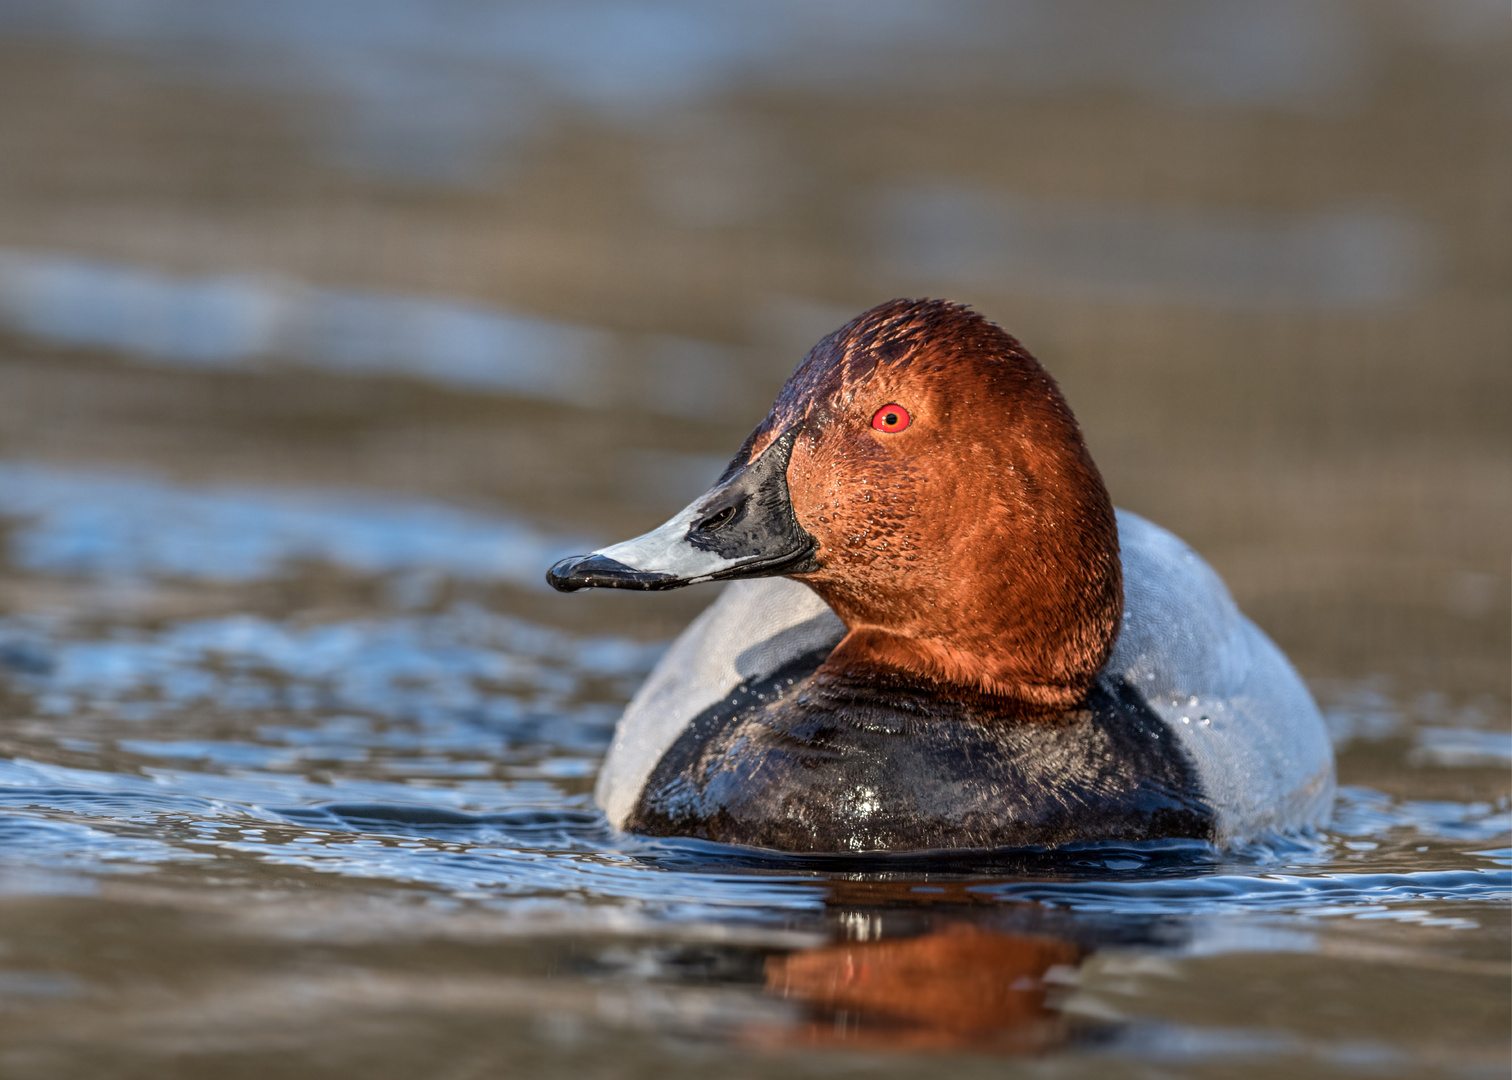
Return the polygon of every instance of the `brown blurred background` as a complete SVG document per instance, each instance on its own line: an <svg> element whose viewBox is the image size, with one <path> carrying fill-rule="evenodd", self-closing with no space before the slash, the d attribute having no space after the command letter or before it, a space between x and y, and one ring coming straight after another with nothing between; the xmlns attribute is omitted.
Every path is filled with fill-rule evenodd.
<svg viewBox="0 0 1512 1080"><path fill-rule="evenodd" d="M1504 724L1509 694L1509 384L1512 380L1512 32L1504 2L1398 0L1209 2L485 4L442 0L235 3L8 0L0 5L0 459L76 471L143 470L176 485L252 483L429 497L603 540L656 523L714 475L811 342L863 308L898 294L968 301L1021 338L1063 384L1118 504L1151 517L1196 545L1318 688L1377 686L1405 707L1464 713L1473 725ZM647 633L669 633L705 596L648 604L595 599L558 618L642 619ZM1 597L12 612L30 603L31 571L12 565Z"/></svg>

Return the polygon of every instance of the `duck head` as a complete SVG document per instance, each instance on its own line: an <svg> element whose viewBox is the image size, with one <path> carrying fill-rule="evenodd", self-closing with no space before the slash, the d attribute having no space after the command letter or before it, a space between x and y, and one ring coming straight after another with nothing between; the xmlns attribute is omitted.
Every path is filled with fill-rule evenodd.
<svg viewBox="0 0 1512 1080"><path fill-rule="evenodd" d="M782 575L812 587L845 623L848 633L815 675L820 683L908 681L934 683L955 691L1012 699L1026 710L1057 711L1080 703L1113 648L1122 614L1122 587L1114 509L1072 414L1052 378L1013 337L967 308L939 301L895 300L872 309L817 343L788 381L765 420L751 433L715 486L667 523L640 537L553 565L547 581L564 592L586 587L662 589L711 580Z"/></svg>

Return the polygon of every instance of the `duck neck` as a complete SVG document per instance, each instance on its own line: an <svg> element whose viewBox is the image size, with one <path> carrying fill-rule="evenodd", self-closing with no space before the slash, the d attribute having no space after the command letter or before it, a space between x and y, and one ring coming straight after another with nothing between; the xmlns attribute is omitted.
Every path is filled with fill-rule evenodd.
<svg viewBox="0 0 1512 1080"><path fill-rule="evenodd" d="M989 700L997 706L1023 716L1057 715L1086 701L1092 678L1058 682L1035 677L1014 664L1004 664L1000 657L979 655L937 640L910 637L878 627L859 627L850 629L815 674L816 683L835 692L851 686L881 689L912 690L952 699Z"/></svg>
<svg viewBox="0 0 1512 1080"><path fill-rule="evenodd" d="M923 685L942 695L996 698L1023 713L1057 713L1084 703L1116 640L1122 617L1123 589L1116 531L1110 506L1105 518L1081 534L1081 542L1044 546L1043 555L1020 543L1013 573L1003 570L1004 560L975 563L966 558L948 574L913 565L884 583L848 576L809 581L847 626L847 633L815 675L820 681L839 686L847 681Z"/></svg>

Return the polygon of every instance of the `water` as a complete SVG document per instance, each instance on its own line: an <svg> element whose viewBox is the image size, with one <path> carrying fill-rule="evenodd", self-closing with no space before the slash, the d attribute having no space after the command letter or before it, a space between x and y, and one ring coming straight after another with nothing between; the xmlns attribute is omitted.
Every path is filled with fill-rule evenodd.
<svg viewBox="0 0 1512 1080"><path fill-rule="evenodd" d="M1512 948L1512 733L1509 729L1507 251L1507 20L1499 4L1163 3L862 4L598 5L103 3L0 5L0 1075L24 1077L649 1075L1506 1076ZM1021 336L1061 380L1117 502L1176 530L1206 555L1312 684L1337 743L1342 794L1328 829L1221 852L1200 844L1108 845L971 860L777 859L706 844L639 840L609 831L589 794L619 708L711 589L652 596L550 593L541 576L554 559L653 526L710 482L813 339L880 298L923 293L969 300Z"/></svg>

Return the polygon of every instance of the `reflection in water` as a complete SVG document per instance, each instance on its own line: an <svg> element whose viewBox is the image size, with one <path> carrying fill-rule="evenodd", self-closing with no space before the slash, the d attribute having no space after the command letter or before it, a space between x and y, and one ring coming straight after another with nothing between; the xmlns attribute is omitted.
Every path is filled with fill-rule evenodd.
<svg viewBox="0 0 1512 1080"><path fill-rule="evenodd" d="M721 93L755 85L870 92L903 89L925 94L941 90L937 66L895 62L910 53L949 55L950 85L973 84L981 91L1049 93L1084 87L1110 88L1205 106L1277 106L1315 110L1350 94L1365 74L1356 30L1334 5L1285 0L1257 4L1156 0L1138 5L1084 0L938 0L926 10L911 4L748 0L711 5L685 0L608 4L595 0L458 5L428 0L183 0L127 5L100 0L13 0L0 9L0 29L123 46L148 53L173 72L260 89L326 94L342 105L323 117L321 149L352 165L391 174L470 181L491 162L489 151L536 128L563 102L629 125Z"/></svg>
<svg viewBox="0 0 1512 1080"><path fill-rule="evenodd" d="M27 570L104 578L185 578L206 581L253 581L277 575L302 560L331 563L360 574L417 573L543 587L540 567L582 546L582 539L550 537L528 524L502 515L484 515L425 500L387 498L356 493L230 485L207 489L178 486L151 476L0 462L0 516L22 523L12 532L10 558Z"/></svg>
<svg viewBox="0 0 1512 1080"><path fill-rule="evenodd" d="M1060 1015L1046 1004L1052 970L1058 977L1079 963L1085 953L1077 944L1052 938L1003 933L961 922L947 924L914 938L850 941L768 959L765 969L767 991L808 1004L810 1015L798 1028L771 1034L783 1042L903 1049L982 1049L1042 1051L1063 1041L1069 1032ZM844 912L840 921L867 920L866 912Z"/></svg>
<svg viewBox="0 0 1512 1080"><path fill-rule="evenodd" d="M1399 214L1368 207L1292 216L1030 200L989 192L935 185L885 194L879 199L878 228L883 252L901 278L957 283L962 289L996 285L1026 296L1076 296L1125 301L1166 301L1228 307L1311 306L1369 306L1410 299L1426 285L1428 253L1422 230Z"/></svg>
<svg viewBox="0 0 1512 1080"><path fill-rule="evenodd" d="M699 418L728 415L743 396L744 382L733 353L714 344L667 335L617 336L595 328L524 316L481 305L369 291L321 289L283 281L232 276L184 280L144 268L57 255L0 251L0 319L13 330L59 345L108 349L153 363L214 369L302 367L346 374L404 376L454 389L508 394L591 407L630 403L658 414ZM638 378L626 378L620 370L625 353L635 358Z"/></svg>
<svg viewBox="0 0 1512 1080"><path fill-rule="evenodd" d="M1415 734L1417 745L1409 759L1414 765L1434 765L1446 767L1512 767L1512 732L1479 730L1459 728L1421 727Z"/></svg>

